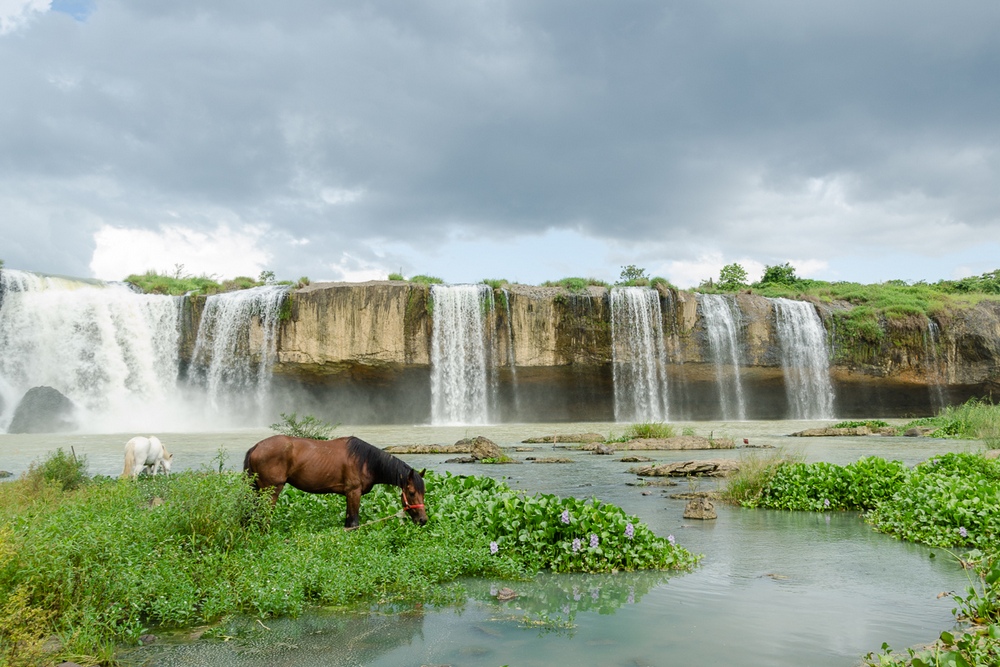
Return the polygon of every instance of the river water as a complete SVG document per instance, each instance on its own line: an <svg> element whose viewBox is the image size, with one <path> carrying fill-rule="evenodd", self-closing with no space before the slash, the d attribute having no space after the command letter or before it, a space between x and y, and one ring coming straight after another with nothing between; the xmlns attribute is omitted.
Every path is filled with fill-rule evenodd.
<svg viewBox="0 0 1000 667"><path fill-rule="evenodd" d="M623 427L610 423L559 423L459 427L341 426L336 435L354 434L378 446L433 443L450 444L463 437L483 435L505 447L523 464L498 466L449 464L442 455L403 455L416 468L503 477L515 488L598 499L616 504L705 558L691 574L633 573L598 576L541 575L531 582L467 581L468 601L459 608L376 609L346 612L318 611L297 619L234 619L222 631L235 639L191 639L192 633L162 634L158 643L122 654L125 665L172 666L283 665L287 667L441 665L672 665L851 666L886 641L896 649L932 641L941 630L953 627L952 600L939 593L966 589L968 577L948 554L874 533L854 512L811 513L746 510L717 503L718 520L703 522L682 519L685 501L668 497L672 493L716 488L714 481L686 482L670 488L631 486L636 478L618 456L599 456L548 445L533 445L534 451L514 451L525 437L585 432L620 433ZM676 429L692 428L697 435L746 439L751 446L776 446L808 460L845 464L872 453L913 464L939 453L982 448L982 443L899 437L793 438L787 434L822 423L809 421L679 422ZM123 445L132 434L0 435L0 468L18 474L47 452L61 447L87 457L90 474L120 474ZM222 451L228 468L238 468L246 449L271 433L263 429L206 433L156 433L174 455L174 470L216 466ZM659 461L752 456L758 449L641 453ZM532 456L565 456L575 460L569 464L539 464L525 460ZM518 599L499 603L491 594L503 585L516 589ZM428 497L428 513L433 517L433 499Z"/></svg>

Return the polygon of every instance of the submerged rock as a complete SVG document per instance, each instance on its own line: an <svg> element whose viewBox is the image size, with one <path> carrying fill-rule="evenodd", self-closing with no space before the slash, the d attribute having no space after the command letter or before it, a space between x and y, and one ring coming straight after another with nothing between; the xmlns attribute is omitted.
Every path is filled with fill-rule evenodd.
<svg viewBox="0 0 1000 667"><path fill-rule="evenodd" d="M557 444L560 443L593 443L602 442L606 439L603 435L596 433L579 433L577 434L559 434L529 438L521 441L528 444L549 443Z"/></svg>

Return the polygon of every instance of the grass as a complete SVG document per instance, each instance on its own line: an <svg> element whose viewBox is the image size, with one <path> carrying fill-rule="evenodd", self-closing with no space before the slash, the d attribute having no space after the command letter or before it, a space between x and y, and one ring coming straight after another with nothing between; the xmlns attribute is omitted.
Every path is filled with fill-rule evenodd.
<svg viewBox="0 0 1000 667"><path fill-rule="evenodd" d="M722 498L727 501L741 506L756 506L763 493L769 486L779 468L783 465L793 461L789 456L782 452L769 452L765 454L755 453L741 456L739 470L728 478L722 492Z"/></svg>
<svg viewBox="0 0 1000 667"><path fill-rule="evenodd" d="M675 436L675 430L673 426L669 424L661 422L643 422L628 425L622 435L616 437L612 434L605 442L626 442L637 439L667 439Z"/></svg>
<svg viewBox="0 0 1000 667"><path fill-rule="evenodd" d="M354 531L343 531L344 499L336 495L313 495L286 488L275 507L251 490L243 473L206 470L137 479L85 478L76 486L64 484L82 467L57 454L18 480L0 484L0 665L30 665L70 658L81 664L111 663L118 645L134 645L151 627L186 627L213 623L240 613L260 617L297 615L310 606L390 605L407 603L453 604L465 599L459 577L524 578L544 569L560 572L603 572L644 569L689 569L698 559L616 507L597 501L538 494L529 496L491 478L443 476L430 473L426 476L429 523L421 528L408 521L382 521ZM378 486L361 500L361 523L391 516L399 510L398 489ZM42 662L42 644L55 634L64 648Z"/></svg>

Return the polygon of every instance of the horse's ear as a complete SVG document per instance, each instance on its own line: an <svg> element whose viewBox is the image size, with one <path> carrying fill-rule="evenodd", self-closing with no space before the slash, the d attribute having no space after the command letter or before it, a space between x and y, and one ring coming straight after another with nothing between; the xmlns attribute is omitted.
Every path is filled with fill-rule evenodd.
<svg viewBox="0 0 1000 667"><path fill-rule="evenodd" d="M419 472L420 477L423 478L426 472L426 467Z"/></svg>

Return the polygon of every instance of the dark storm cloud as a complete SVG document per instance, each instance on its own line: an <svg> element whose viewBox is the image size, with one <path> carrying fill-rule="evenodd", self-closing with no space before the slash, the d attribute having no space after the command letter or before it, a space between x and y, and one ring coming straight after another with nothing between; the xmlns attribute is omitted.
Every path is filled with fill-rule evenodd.
<svg viewBox="0 0 1000 667"><path fill-rule="evenodd" d="M303 257L302 246L286 246L291 238L309 238L313 264L363 238L390 238L420 245L458 225L468 234L510 235L560 227L638 243L674 239L679 253L708 245L723 253L816 253L801 237L825 238L827 255L855 242L808 227L809 184L834 181L847 206L874 212L855 225L865 229L898 212L910 225L955 220L997 236L998 127L1000 6L984 3L699 3L455 2L414 3L250 2L94 3L82 22L55 11L0 39L0 83L9 102L0 107L0 190L9 198L0 255L10 264L54 271L22 253L44 239L9 216L23 215L43 222L54 248L48 260L66 272L67 257L90 258L86 235L102 222L137 227L163 225L166 210L226 209L244 221L272 227L275 257ZM802 234L773 238L765 207L788 200L787 218L800 220ZM50 230L73 227L71 248ZM210 224L211 216L190 214L197 224ZM375 258L367 247L354 247L359 257ZM886 239L898 232L888 221Z"/></svg>

